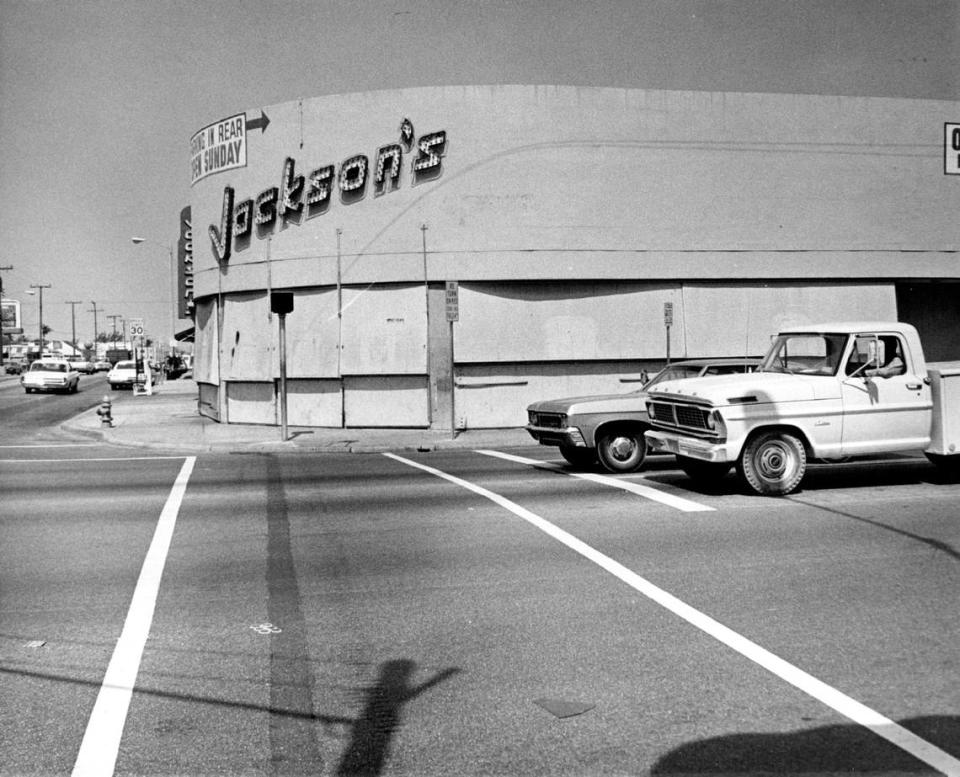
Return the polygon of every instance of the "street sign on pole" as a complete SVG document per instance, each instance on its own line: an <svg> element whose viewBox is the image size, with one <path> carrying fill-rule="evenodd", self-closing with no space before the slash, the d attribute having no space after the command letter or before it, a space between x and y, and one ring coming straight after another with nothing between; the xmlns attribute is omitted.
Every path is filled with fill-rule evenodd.
<svg viewBox="0 0 960 777"><path fill-rule="evenodd" d="M664 303L664 319L666 334L666 362L668 366L670 363L670 329L673 323L673 303L668 301Z"/></svg>
<svg viewBox="0 0 960 777"><path fill-rule="evenodd" d="M459 321L459 306L458 281L446 281L445 292L445 298L446 320L450 322Z"/></svg>
<svg viewBox="0 0 960 777"><path fill-rule="evenodd" d="M142 318L137 318L135 319L131 319L129 323L129 333L131 337L144 337L144 324Z"/></svg>

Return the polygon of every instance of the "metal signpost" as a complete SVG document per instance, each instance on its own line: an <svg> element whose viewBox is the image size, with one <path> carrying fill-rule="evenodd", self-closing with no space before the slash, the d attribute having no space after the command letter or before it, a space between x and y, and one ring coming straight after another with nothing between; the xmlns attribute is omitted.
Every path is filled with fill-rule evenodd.
<svg viewBox="0 0 960 777"><path fill-rule="evenodd" d="M128 332L134 352L135 370L134 396L152 394L152 387L147 378L144 366L144 348L143 344L144 336L144 324L142 318L132 318L129 322ZM141 343L137 346L137 337Z"/></svg>
<svg viewBox="0 0 960 777"><path fill-rule="evenodd" d="M280 370L279 385L281 420L281 441L286 441L288 437L287 430L287 397L286 374L286 340L285 321L286 315L292 312L294 307L294 292L270 292L271 312L278 316L279 324L279 366Z"/></svg>
<svg viewBox="0 0 960 777"><path fill-rule="evenodd" d="M454 322L459 321L459 304L458 281L446 281L445 292L445 301L446 319L449 323L450 382L451 439L455 438L456 432L455 397L454 354Z"/></svg>
<svg viewBox="0 0 960 777"><path fill-rule="evenodd" d="M670 329L673 323L673 302L664 302L664 321L666 332L666 362L668 366L670 363Z"/></svg>

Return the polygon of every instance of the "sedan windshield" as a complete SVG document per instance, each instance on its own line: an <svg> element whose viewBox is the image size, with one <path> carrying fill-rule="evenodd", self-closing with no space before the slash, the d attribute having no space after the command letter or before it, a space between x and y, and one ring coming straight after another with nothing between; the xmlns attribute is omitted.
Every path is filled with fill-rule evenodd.
<svg viewBox="0 0 960 777"><path fill-rule="evenodd" d="M838 334L781 334L774 341L761 367L762 372L782 372L792 374L831 376L836 374L846 341L846 335Z"/></svg>

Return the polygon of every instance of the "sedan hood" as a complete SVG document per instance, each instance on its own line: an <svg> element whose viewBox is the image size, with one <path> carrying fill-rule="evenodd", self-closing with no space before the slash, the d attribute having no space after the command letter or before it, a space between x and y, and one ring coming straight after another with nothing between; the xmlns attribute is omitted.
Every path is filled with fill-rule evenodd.
<svg viewBox="0 0 960 777"><path fill-rule="evenodd" d="M644 392L632 392L628 393L583 396L539 401L528 406L527 410L531 412L568 414L618 411L627 410L641 410L645 412L645 403L647 396Z"/></svg>
<svg viewBox="0 0 960 777"><path fill-rule="evenodd" d="M771 403L840 398L840 386L836 377L815 375L798 375L776 372L756 372L754 373L706 377L663 382L650 392L651 398L657 397L698 401L716 406Z"/></svg>

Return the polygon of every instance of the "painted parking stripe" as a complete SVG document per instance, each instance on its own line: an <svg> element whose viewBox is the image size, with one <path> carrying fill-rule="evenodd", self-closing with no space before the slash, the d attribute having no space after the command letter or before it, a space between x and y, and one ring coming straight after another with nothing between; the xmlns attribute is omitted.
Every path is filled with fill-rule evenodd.
<svg viewBox="0 0 960 777"><path fill-rule="evenodd" d="M86 729L72 773L74 777L94 777L113 775L123 730L144 647L150 631L162 574L177 518L196 459L192 456L186 459L175 481L161 514L141 570L122 631L111 658Z"/></svg>
<svg viewBox="0 0 960 777"><path fill-rule="evenodd" d="M569 476L598 483L608 486L622 489L640 496L686 512L697 512L714 511L714 508L658 490L653 487L594 473L584 473L570 471L555 463L527 458L492 450L475 450L476 453L534 466L538 468L561 472Z"/></svg>
<svg viewBox="0 0 960 777"><path fill-rule="evenodd" d="M648 598L748 659L854 722L864 727L949 777L960 777L960 761L886 717L828 685L701 612L541 517L494 492L442 471L390 453L383 453L387 457L445 480L492 501L599 566Z"/></svg>

